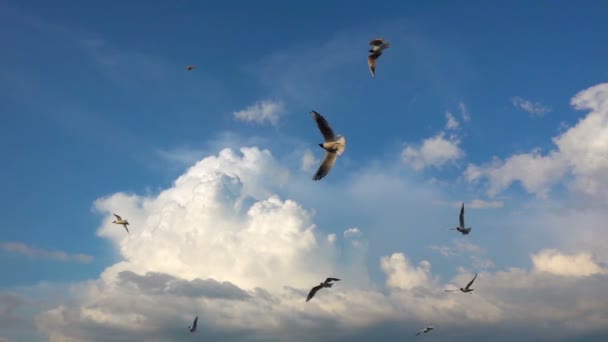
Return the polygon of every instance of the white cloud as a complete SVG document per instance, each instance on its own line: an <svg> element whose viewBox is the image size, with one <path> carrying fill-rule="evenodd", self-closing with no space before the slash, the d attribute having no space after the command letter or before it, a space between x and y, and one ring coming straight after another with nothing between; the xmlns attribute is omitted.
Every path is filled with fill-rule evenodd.
<svg viewBox="0 0 608 342"><path fill-rule="evenodd" d="M560 253L559 251L552 249L543 250L536 254L532 255L532 259L535 271L542 272L546 272L558 275L579 277L582 276L587 276L595 274L605 274L607 271L597 264L590 253L582 253L570 255Z"/></svg>
<svg viewBox="0 0 608 342"><path fill-rule="evenodd" d="M494 195L510 186L514 182L519 181L528 192L534 193L540 197L546 198L551 187L566 175L572 175L573 179L569 186L574 190L584 194L608 199L606 193L602 187L608 180L608 83L604 83L589 88L582 91L572 98L571 103L575 109L591 111L575 125L553 139L556 148L543 155L538 148L529 153L513 155L505 160L495 158L491 163L479 166L470 164L465 172L465 177L470 181L487 178L489 182L489 194Z"/></svg>
<svg viewBox="0 0 608 342"><path fill-rule="evenodd" d="M449 257L467 255L471 264L474 269L485 269L495 267L494 263L487 255L487 251L483 248L471 242L458 239L454 239L452 242L452 246L440 245L435 245L429 246L430 249L438 252L445 257Z"/></svg>
<svg viewBox="0 0 608 342"><path fill-rule="evenodd" d="M464 156L464 151L459 147L460 141L454 137L447 137L446 139L445 133L442 132L433 137L425 139L420 147L408 146L402 151L402 157L405 163L409 165L413 168L418 171L430 166L439 167L449 162L457 160Z"/></svg>
<svg viewBox="0 0 608 342"><path fill-rule="evenodd" d="M473 199L464 203L467 208L477 209L500 208L504 206L504 203L501 201L488 201L480 199ZM456 208L460 208L463 203L458 201L454 202L438 201L434 201L434 204L439 205L444 205Z"/></svg>
<svg viewBox="0 0 608 342"><path fill-rule="evenodd" d="M450 130L455 129L456 129L459 127L459 123L451 112L447 111L446 114L446 118L447 122L446 125L446 129Z"/></svg>
<svg viewBox="0 0 608 342"><path fill-rule="evenodd" d="M389 288L409 289L429 285L430 281L430 272L431 266L429 262L425 260L421 261L418 267L414 265L401 253L395 253L390 256L383 257L380 264L382 271L386 274L387 278L386 283Z"/></svg>
<svg viewBox="0 0 608 342"><path fill-rule="evenodd" d="M470 114L466 106L463 102L459 102L459 107L462 117L465 122L470 120Z"/></svg>
<svg viewBox="0 0 608 342"><path fill-rule="evenodd" d="M63 251L51 251L26 245L26 244L18 242L5 242L0 245L3 251L24 255L33 258L47 258L60 261L74 261L82 263L89 263L94 260L94 256L83 254L70 254Z"/></svg>
<svg viewBox="0 0 608 342"><path fill-rule="evenodd" d="M362 232L357 228L349 228L343 232L344 237L346 238L353 237L357 237L362 235Z"/></svg>
<svg viewBox="0 0 608 342"><path fill-rule="evenodd" d="M235 112L233 115L237 120L248 122L253 122L261 124L268 122L274 126L277 126L281 117L285 112L284 103L268 100L257 102L251 106L243 110Z"/></svg>
<svg viewBox="0 0 608 342"><path fill-rule="evenodd" d="M551 112L551 108L544 106L542 103L538 102L535 103L529 100L524 99L520 97L516 96L511 98L512 105L523 110L527 112L532 116L541 117L545 114Z"/></svg>
<svg viewBox="0 0 608 342"><path fill-rule="evenodd" d="M314 155L310 149L305 149L303 156L302 154L301 164L301 168L300 168L302 171L309 172L313 171L315 167L316 167L320 164L320 160L316 159Z"/></svg>

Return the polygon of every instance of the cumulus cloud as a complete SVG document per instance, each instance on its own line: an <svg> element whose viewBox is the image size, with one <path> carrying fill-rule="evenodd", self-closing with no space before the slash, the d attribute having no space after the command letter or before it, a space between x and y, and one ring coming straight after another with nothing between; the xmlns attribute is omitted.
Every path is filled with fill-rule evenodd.
<svg viewBox="0 0 608 342"><path fill-rule="evenodd" d="M543 155L539 149L534 149L530 153L516 154L503 160L496 158L490 163L479 165L470 164L465 171L465 178L472 182L481 179L487 179L489 183L488 195L493 196L507 188L514 182L519 181L527 191L533 193L542 198L546 198L552 186L567 175L571 175L572 179L569 185L572 190L588 195L608 199L602 185L608 182L608 115L608 83L604 83L589 88L582 91L572 98L571 103L576 110L589 110L590 112L575 125L553 139L554 149Z"/></svg>
<svg viewBox="0 0 608 342"><path fill-rule="evenodd" d="M236 120L248 122L254 122L260 124L267 122L274 126L277 126L282 115L284 114L285 110L283 102L277 101L265 100L263 101L259 101L243 110L235 112L233 115Z"/></svg>
<svg viewBox="0 0 608 342"><path fill-rule="evenodd" d="M89 263L93 261L94 257L90 255L82 254L71 254L61 251L51 251L26 245L26 244L18 242L5 242L0 245L3 251L24 255L33 258L47 258L60 261L74 261L82 263Z"/></svg>
<svg viewBox="0 0 608 342"><path fill-rule="evenodd" d="M527 112L532 116L541 117L545 114L550 112L551 108L545 106L539 102L533 102L529 100L524 99L518 96L510 98L512 105Z"/></svg>
<svg viewBox="0 0 608 342"><path fill-rule="evenodd" d="M419 171L431 166L438 168L449 162L454 162L465 155L464 151L460 148L460 141L456 134L448 134L441 130L437 135L424 139L421 144L417 145L409 144L405 147L401 154L403 161L415 170ZM460 125L451 112L446 112L446 130L456 130Z"/></svg>
<svg viewBox="0 0 608 342"><path fill-rule="evenodd" d="M590 253L582 253L569 255L563 254L556 250L550 249L547 250L543 250L536 254L532 255L532 259L535 271L546 272L558 275L569 276L587 276L595 274L602 274L606 273L606 270L596 263Z"/></svg>
<svg viewBox="0 0 608 342"><path fill-rule="evenodd" d="M459 147L460 141L454 137L446 137L446 133L442 132L435 136L425 139L420 146L407 146L402 152L402 157L405 163L409 165L413 168L418 171L430 166L436 167L440 167L449 162L457 160L464 156L464 151Z"/></svg>
<svg viewBox="0 0 608 342"><path fill-rule="evenodd" d="M211 340L293 340L364 341L372 331L385 331L387 341L398 340L419 329L419 325L431 322L449 331L454 341L475 339L484 340L496 335L495 326L514 327L503 331L506 340L514 339L510 332L525 328L531 336L569 338L584 330L594 333L606 332L608 298L605 287L606 274L596 274L577 283L551 273L511 269L493 273L480 272L473 296L443 293L445 287L467 284L472 273L463 269L454 278L443 280L432 273L429 260L412 261L405 253L393 253L380 259L380 269L386 277L385 285L355 281L356 275L368 273L364 262L346 266L342 255L353 248L338 249L333 242L337 235L326 233L313 222L314 215L299 203L278 196L272 191L280 184L274 175L283 172L269 151L243 147L239 153L228 149L199 161L162 192L146 196L118 193L99 199L94 206L105 216L97 234L110 241L117 251L119 260L96 279L70 286L74 298L36 317L36 327L51 341L122 340L166 341L182 339L193 316L198 315L201 334ZM336 275L343 279L330 289L321 291L311 302L304 302L308 290L329 275ZM120 233L112 224L111 212L119 208L134 226L130 237ZM384 178L384 183L372 179L376 192L389 194L397 186ZM465 253L480 254L478 245L463 243L454 245ZM360 188L349 190L349 197L362 191L374 200L375 192Z"/></svg>
<svg viewBox="0 0 608 342"><path fill-rule="evenodd" d="M468 257L471 266L475 269L485 269L495 267L494 263L487 255L487 250L471 242L458 239L454 239L451 245L433 245L429 246L430 249L436 251L445 257L462 256L464 255Z"/></svg>

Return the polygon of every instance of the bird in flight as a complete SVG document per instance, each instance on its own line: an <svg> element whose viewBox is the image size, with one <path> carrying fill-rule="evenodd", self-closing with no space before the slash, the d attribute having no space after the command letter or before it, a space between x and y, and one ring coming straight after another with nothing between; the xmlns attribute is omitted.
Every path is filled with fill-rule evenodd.
<svg viewBox="0 0 608 342"><path fill-rule="evenodd" d="M465 288L460 288L457 290L444 290L445 292L449 292L460 291L464 293L467 293L472 294L471 292L475 290L471 288L470 288L473 283L477 277L477 273L476 273L473 279L469 282Z"/></svg>
<svg viewBox="0 0 608 342"><path fill-rule="evenodd" d="M462 234L463 235L468 235L473 227L465 227L464 214L464 203L463 201L461 208L459 218L459 227L453 228L448 229L451 230L456 230Z"/></svg>
<svg viewBox="0 0 608 342"><path fill-rule="evenodd" d="M188 327L188 328L191 333L196 331L197 328L198 316L196 316L192 324L193 325Z"/></svg>
<svg viewBox="0 0 608 342"><path fill-rule="evenodd" d="M120 225L124 225L123 226L127 232L128 234L129 232L129 231L127 227L129 224L129 222L128 221L121 218L122 217L116 214L112 214L116 217L116 220L112 222L112 223Z"/></svg>
<svg viewBox="0 0 608 342"><path fill-rule="evenodd" d="M326 176L333 166L338 156L344 152L345 148L345 138L339 134L335 134L325 118L320 114L313 110L311 114L324 138L324 143L319 144L320 147L326 150L326 155L318 170L312 179L315 180L319 180Z"/></svg>
<svg viewBox="0 0 608 342"><path fill-rule="evenodd" d="M368 63L369 69L373 77L375 77L375 72L377 59L382 55L382 51L387 48L390 47L390 43L386 42L381 38L376 38L369 43L373 47L369 50L370 54L368 57Z"/></svg>
<svg viewBox="0 0 608 342"><path fill-rule="evenodd" d="M436 327L432 326L429 326L421 330L416 333L416 336L420 335L422 333L427 333L434 329Z"/></svg>
<svg viewBox="0 0 608 342"><path fill-rule="evenodd" d="M333 285L332 281L340 281L340 279L336 278L327 278L325 281L316 286L311 289L307 297L306 302L310 301L320 289L325 288L331 288Z"/></svg>
<svg viewBox="0 0 608 342"><path fill-rule="evenodd" d="M193 65L188 65L186 68L186 70L190 71L194 69L196 67Z"/></svg>

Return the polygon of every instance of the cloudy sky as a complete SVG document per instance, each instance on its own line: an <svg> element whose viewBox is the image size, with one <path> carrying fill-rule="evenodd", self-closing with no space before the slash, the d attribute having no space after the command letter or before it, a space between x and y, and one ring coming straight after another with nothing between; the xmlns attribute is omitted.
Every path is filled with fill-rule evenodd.
<svg viewBox="0 0 608 342"><path fill-rule="evenodd" d="M607 3L600 1L559 2L427 1L407 4L402 1L297 2L265 1L263 6L245 1L185 2L92 2L0 1L0 132L2 232L0 238L0 341L335 341L405 341L429 324L438 329L417 338L432 341L605 341L608 337L608 116L608 47L605 43ZM347 140L346 150L327 177L318 182L310 180L325 152L316 145L323 141L309 111L320 111ZM392 43L377 64L376 78L371 78L366 61L369 40L381 36ZM447 229L457 226L459 203L465 202L467 225L474 228L468 237ZM305 303L307 291L329 276L343 279ZM443 291L464 286L478 272L473 295ZM113 223L113 212L129 220L131 234ZM186 327L199 315L199 333L190 334Z"/></svg>

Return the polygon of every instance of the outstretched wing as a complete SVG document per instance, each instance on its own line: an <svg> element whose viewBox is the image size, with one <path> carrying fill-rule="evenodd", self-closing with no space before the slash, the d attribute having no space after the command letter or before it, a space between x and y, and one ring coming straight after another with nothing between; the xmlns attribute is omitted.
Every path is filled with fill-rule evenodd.
<svg viewBox="0 0 608 342"><path fill-rule="evenodd" d="M324 159L319 168L312 179L316 181L321 179L325 177L329 172L335 163L335 162L337 158L337 153L330 152L326 152L326 155Z"/></svg>
<svg viewBox="0 0 608 342"><path fill-rule="evenodd" d="M113 214L116 218L117 220L121 221L122 220L121 216L117 215L118 214Z"/></svg>
<svg viewBox="0 0 608 342"><path fill-rule="evenodd" d="M335 140L335 136L334 132L330 126L327 121L322 115L315 111L312 111L311 114L323 136L325 141L326 142Z"/></svg>
<svg viewBox="0 0 608 342"><path fill-rule="evenodd" d="M476 274L472 280L468 283L465 289L469 289L469 288L473 283L475 280L477 276L477 272Z"/></svg>
<svg viewBox="0 0 608 342"><path fill-rule="evenodd" d="M444 292L455 292L460 290L454 289L449 290L451 289L446 289L448 290L444 290Z"/></svg>
<svg viewBox="0 0 608 342"><path fill-rule="evenodd" d="M198 316L196 316L193 322L193 330L196 329L198 320Z"/></svg>
<svg viewBox="0 0 608 342"><path fill-rule="evenodd" d="M328 278L324 281L327 283L327 282L336 281L340 281L340 279L338 278Z"/></svg>
<svg viewBox="0 0 608 342"><path fill-rule="evenodd" d="M368 56L368 63L369 69L372 75L372 77L375 77L376 61L381 55L381 52L378 51L378 52L373 53Z"/></svg>
<svg viewBox="0 0 608 342"><path fill-rule="evenodd" d="M128 234L129 233L129 229L127 228L127 224L123 224L123 226L126 230Z"/></svg>
<svg viewBox="0 0 608 342"><path fill-rule="evenodd" d="M377 38L372 40L371 40L369 44L373 46L379 46L383 44L384 44L384 39L382 38Z"/></svg>
<svg viewBox="0 0 608 342"><path fill-rule="evenodd" d="M314 287L310 290L310 291L307 297L306 302L310 301L315 295L322 287L322 285L318 285Z"/></svg>
<svg viewBox="0 0 608 342"><path fill-rule="evenodd" d="M463 202L461 207L460 216L459 214L460 227L463 228L465 227L464 218L464 202Z"/></svg>

